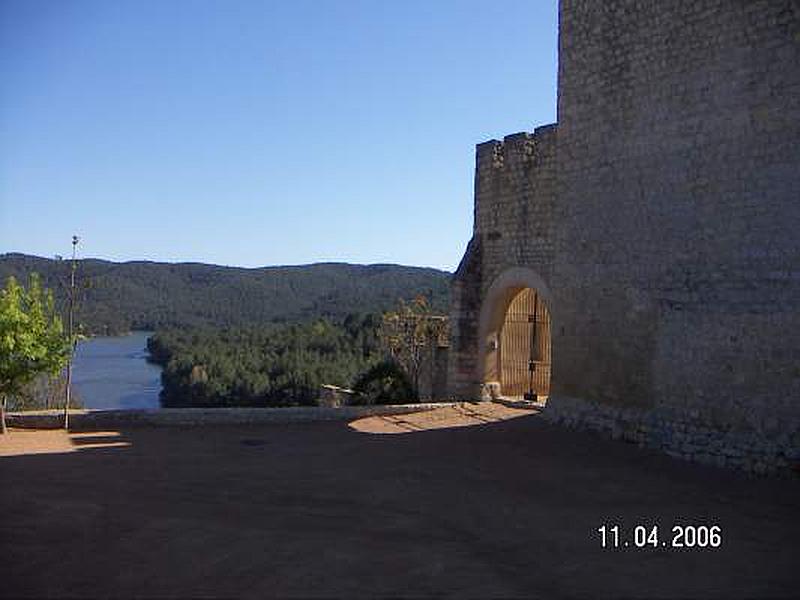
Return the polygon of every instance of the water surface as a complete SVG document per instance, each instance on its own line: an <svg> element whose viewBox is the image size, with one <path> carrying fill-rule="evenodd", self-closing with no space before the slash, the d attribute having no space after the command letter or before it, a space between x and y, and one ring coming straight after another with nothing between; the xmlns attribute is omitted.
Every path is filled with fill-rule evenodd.
<svg viewBox="0 0 800 600"><path fill-rule="evenodd" d="M135 332L129 335L116 337L96 337L79 342L74 359L73 374L74 388L85 408L159 408L160 376L161 368L147 362L146 339L152 332Z"/></svg>

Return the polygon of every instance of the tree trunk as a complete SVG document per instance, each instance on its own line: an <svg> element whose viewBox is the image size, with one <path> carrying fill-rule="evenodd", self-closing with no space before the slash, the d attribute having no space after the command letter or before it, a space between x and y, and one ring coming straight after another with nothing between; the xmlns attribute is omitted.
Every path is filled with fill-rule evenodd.
<svg viewBox="0 0 800 600"><path fill-rule="evenodd" d="M2 398L2 402L0 402L0 434L7 434L6 419L6 398L4 395Z"/></svg>

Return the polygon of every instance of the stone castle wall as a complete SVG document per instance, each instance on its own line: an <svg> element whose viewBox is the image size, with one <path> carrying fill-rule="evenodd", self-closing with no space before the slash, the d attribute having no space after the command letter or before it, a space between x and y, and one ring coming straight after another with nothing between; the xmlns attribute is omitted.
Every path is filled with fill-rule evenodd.
<svg viewBox="0 0 800 600"><path fill-rule="evenodd" d="M751 407L780 418L798 418L800 339L800 244L800 17L794 2L686 1L562 0L560 13L559 122L559 226L553 281L561 314L569 314L565 335L554 341L554 379L560 391L572 396L645 405L679 405L708 412L708 418L728 424L751 418Z"/></svg>
<svg viewBox="0 0 800 600"><path fill-rule="evenodd" d="M546 129L547 168L525 172L518 148L527 137L477 146L475 233L454 282L451 388L455 395L475 394L475 380L485 376L480 325L493 284L513 265L534 270L550 293L553 364L551 412L564 422L624 422L624 427L659 432L660 441L687 438L677 446L693 448L694 431L724 432L720 440L748 439L767 454L742 462L773 464L795 454L800 415L800 77L800 7L793 1L683 0L561 0L560 11L558 125Z"/></svg>

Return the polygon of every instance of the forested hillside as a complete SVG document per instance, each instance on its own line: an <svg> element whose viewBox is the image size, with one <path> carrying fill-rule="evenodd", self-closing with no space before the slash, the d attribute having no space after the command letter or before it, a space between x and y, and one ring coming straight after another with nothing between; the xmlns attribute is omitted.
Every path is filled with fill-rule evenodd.
<svg viewBox="0 0 800 600"><path fill-rule="evenodd" d="M309 321L323 316L339 320L352 313L379 313L395 307L399 299L409 299L421 294L428 297L435 311L445 313L448 305L449 273L433 269L392 265L355 265L340 263L321 263L312 265L247 269L194 263L159 263L142 261L118 263L94 259L79 260L77 281L79 286L77 319L87 333L114 334L136 329L155 330L179 327L240 327L273 323ZM70 262L17 254L0 254L0 278L4 284L9 274L25 281L30 272L39 272L45 286L53 290L60 305L65 303Z"/></svg>
<svg viewBox="0 0 800 600"><path fill-rule="evenodd" d="M315 405L322 383L349 387L360 373L381 359L383 355L378 338L379 315L351 315L339 322L323 318L301 324L271 325L243 328L175 330L158 333L148 340L148 347L153 361L163 366L161 401L167 407L272 406Z"/></svg>

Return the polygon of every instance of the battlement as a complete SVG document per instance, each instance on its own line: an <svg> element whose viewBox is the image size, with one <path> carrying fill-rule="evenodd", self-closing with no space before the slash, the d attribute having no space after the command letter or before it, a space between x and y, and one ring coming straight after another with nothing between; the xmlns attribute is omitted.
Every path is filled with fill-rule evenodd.
<svg viewBox="0 0 800 600"><path fill-rule="evenodd" d="M540 271L545 272L552 255L551 232L552 215L555 204L557 124L552 124L537 128L532 132L519 132L505 136L502 140L490 140L476 146L475 219L474 232L480 242L487 282L510 264L540 264Z"/></svg>
<svg viewBox="0 0 800 600"><path fill-rule="evenodd" d="M482 166L487 166L493 169L502 169L507 161L511 162L519 160L528 162L534 160L542 146L554 144L557 124L553 123L535 128L533 132L518 132L504 136L503 140L491 139L476 145L476 158L478 169Z"/></svg>

